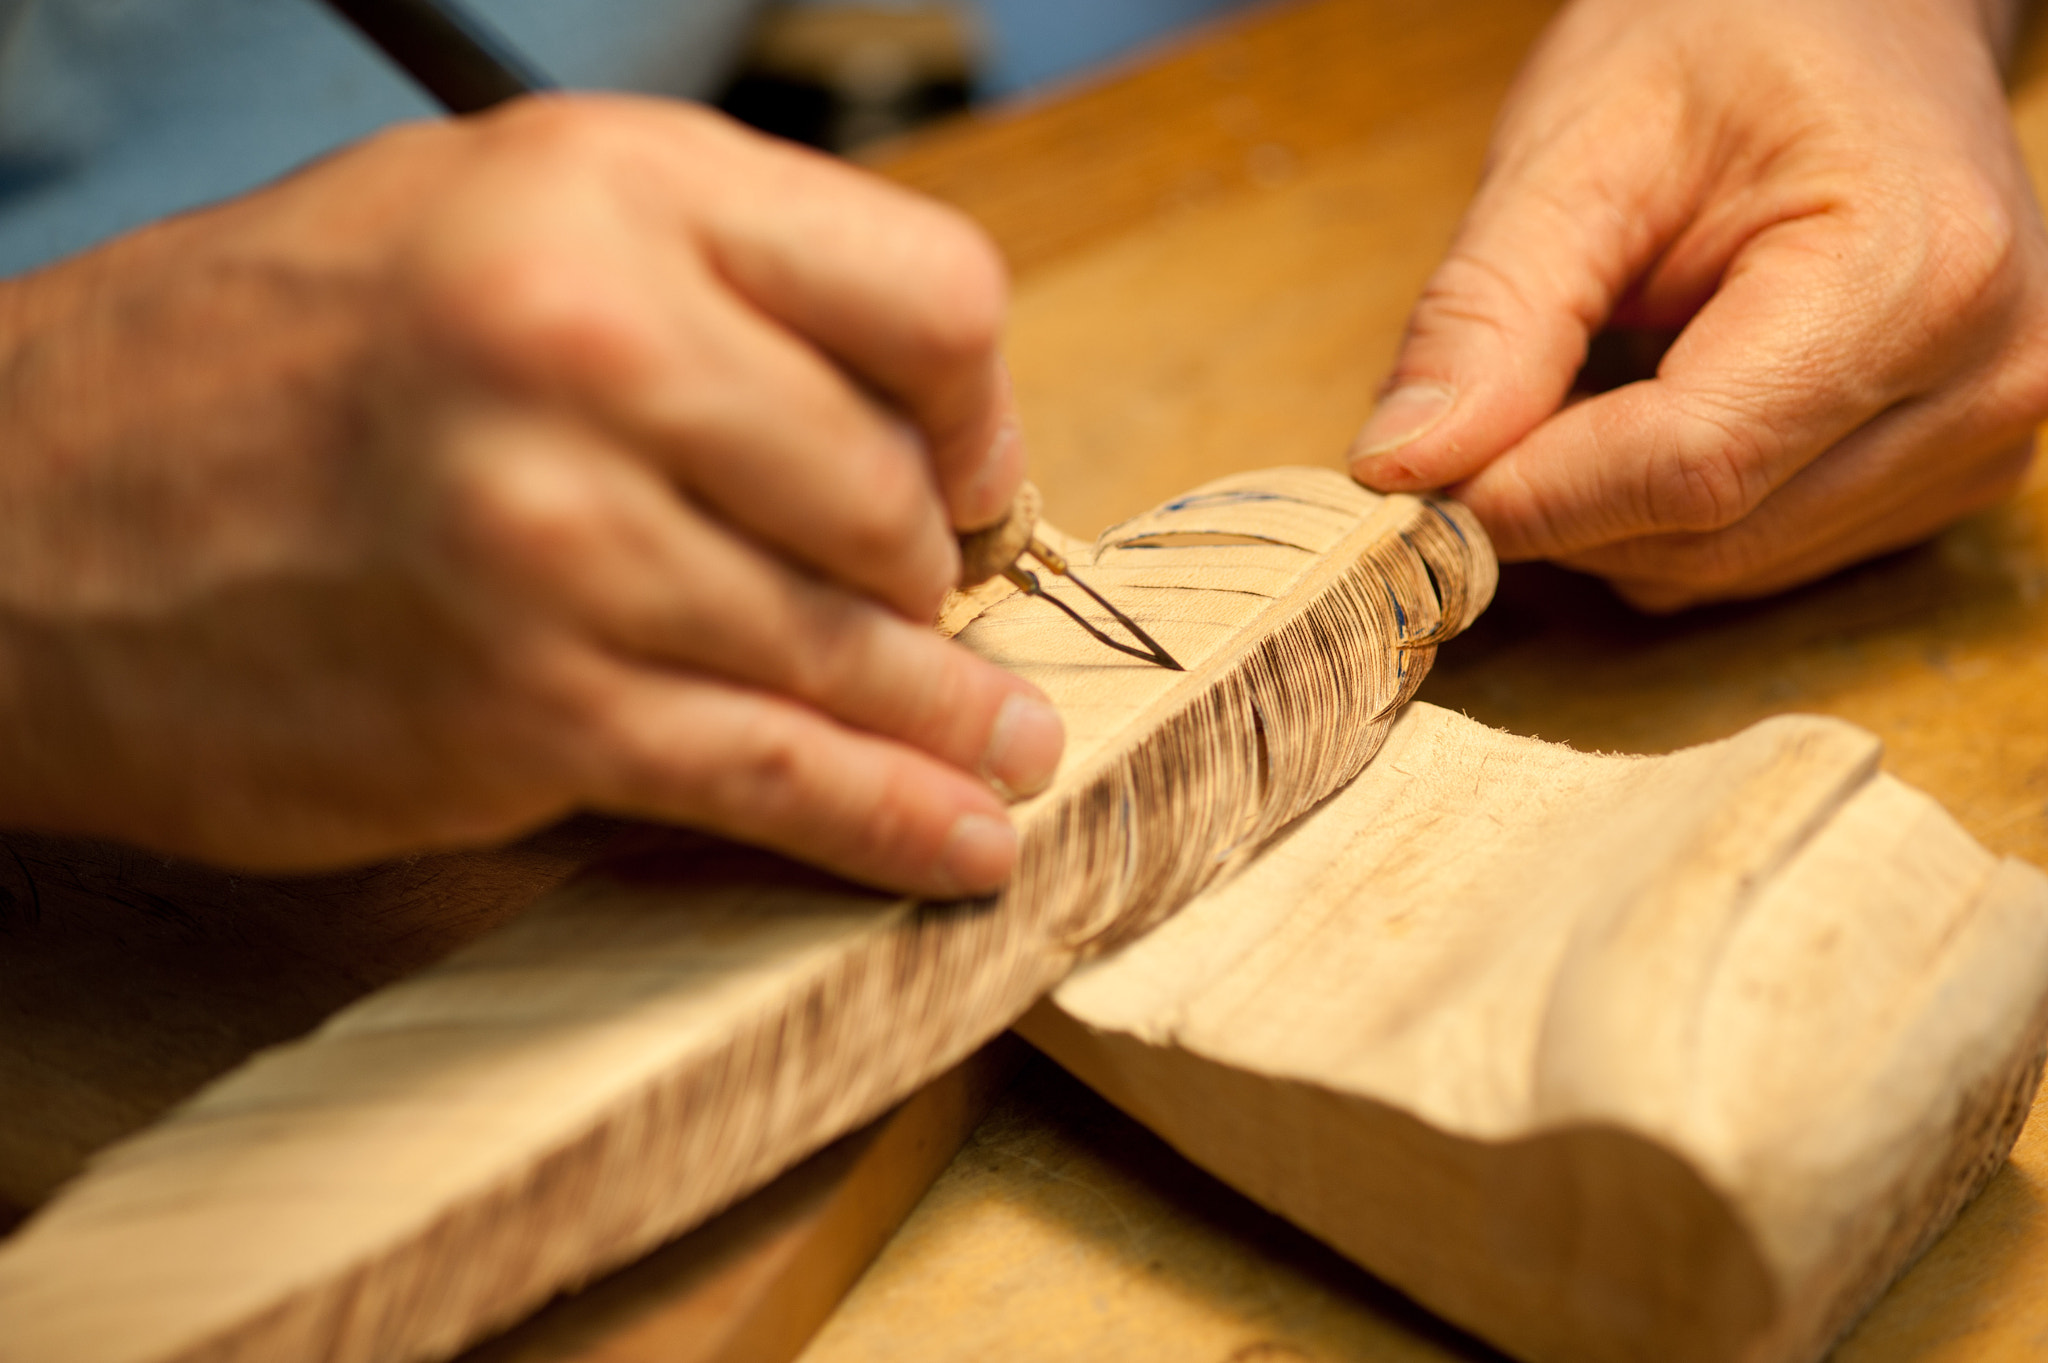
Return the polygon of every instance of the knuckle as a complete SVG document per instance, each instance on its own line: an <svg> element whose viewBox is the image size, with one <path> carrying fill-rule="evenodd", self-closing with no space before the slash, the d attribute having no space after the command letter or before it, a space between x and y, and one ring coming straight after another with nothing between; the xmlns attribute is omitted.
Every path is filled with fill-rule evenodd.
<svg viewBox="0 0 2048 1363"><path fill-rule="evenodd" d="M1580 342L1604 320L1607 305L1587 281L1575 290L1561 277L1535 286L1481 250L1455 247L1428 282L1411 315L1408 329L1410 342L1461 341L1473 329L1492 334L1507 357L1518 358L1527 353L1531 339L1558 345ZM1538 299L1536 292L1555 293L1555 298Z"/></svg>
<svg viewBox="0 0 2048 1363"><path fill-rule="evenodd" d="M948 211L934 214L916 249L923 285L911 299L910 327L917 347L943 361L975 361L990 355L999 344L1007 309L1007 275L1001 256L987 236L971 222Z"/></svg>
<svg viewBox="0 0 2048 1363"><path fill-rule="evenodd" d="M710 791L714 806L731 817L743 815L749 822L774 827L784 826L801 813L814 786L807 747L790 725L772 721L772 712L758 708L735 736L728 762L717 772Z"/></svg>
<svg viewBox="0 0 2048 1363"><path fill-rule="evenodd" d="M566 460L502 453L499 457L477 460L454 480L453 513L461 546L477 556L517 568L522 576L543 575L584 555L604 518L595 487Z"/></svg>
<svg viewBox="0 0 2048 1363"><path fill-rule="evenodd" d="M862 813L863 824L857 831L874 864L906 872L926 868L936 859L943 841L944 824L938 823L914 801L893 792Z"/></svg>
<svg viewBox="0 0 2048 1363"><path fill-rule="evenodd" d="M897 561L941 521L936 493L923 466L890 443L864 461L862 498L845 508L845 535L849 552L874 561Z"/></svg>
<svg viewBox="0 0 2048 1363"><path fill-rule="evenodd" d="M588 167L617 152L622 146L628 125L620 110L620 102L606 97L552 94L542 97L517 99L486 116L479 126L490 148L523 161Z"/></svg>
<svg viewBox="0 0 2048 1363"><path fill-rule="evenodd" d="M432 291L428 302L430 330L471 361L499 378L540 387L580 377L614 381L652 373L657 363L658 341L635 309L625 305L573 253L545 240L516 243L469 262Z"/></svg>
<svg viewBox="0 0 2048 1363"><path fill-rule="evenodd" d="M1675 445L1646 462L1642 519L1656 531L1701 533L1722 530L1742 519L1769 494L1767 440L1758 432L1754 422L1734 415L1695 413Z"/></svg>
<svg viewBox="0 0 2048 1363"><path fill-rule="evenodd" d="M1858 271L1846 284L1871 326L1884 328L1889 343L1871 348L1893 358L1882 370L1894 383L1915 381L1954 365L1959 345L2024 308L2029 264L2038 274L2043 254L2039 220L2019 210L1990 176L1966 166L1933 174L1865 205L1861 222L1863 258L1874 268Z"/></svg>
<svg viewBox="0 0 2048 1363"><path fill-rule="evenodd" d="M895 618L874 607L861 603L840 614L841 621L817 655L827 669L816 681L828 694L848 699L864 728L948 755L959 748L960 729L971 722L974 709L954 660L962 651L944 644L928 631Z"/></svg>
<svg viewBox="0 0 2048 1363"><path fill-rule="evenodd" d="M478 733L477 745L501 750L514 746L535 756L568 796L595 789L613 743L619 702L616 686L575 647L552 631L526 630L511 638L502 633L483 642L481 666L487 670L492 689L504 698L502 720L491 733Z"/></svg>
<svg viewBox="0 0 2048 1363"><path fill-rule="evenodd" d="M1440 333L1474 327L1495 332L1505 338L1511 330L1509 311L1528 311L1528 303L1511 276L1474 256L1455 254L1446 259L1425 285L1409 321L1410 339L1427 340Z"/></svg>
<svg viewBox="0 0 2048 1363"><path fill-rule="evenodd" d="M804 735L779 705L765 702L718 705L716 733L678 732L676 718L635 706L612 707L599 700L589 715L587 728L577 735L592 758L594 787L639 808L662 811L665 816L751 841L785 836L796 827L824 831L835 811L820 807L821 788Z"/></svg>
<svg viewBox="0 0 2048 1363"><path fill-rule="evenodd" d="M1939 302L1959 311L1970 312L1988 301L2001 300L2007 292L2002 285L2021 246L2021 220L1993 186L1971 176L1936 187L1931 200L1932 228L1927 235L1928 265L1940 292Z"/></svg>
<svg viewBox="0 0 2048 1363"><path fill-rule="evenodd" d="M787 693L814 705L852 693L860 686L872 664L875 608L823 587L810 587L794 615L796 646L782 650L782 672L778 682Z"/></svg>
<svg viewBox="0 0 2048 1363"><path fill-rule="evenodd" d="M1444 261L1426 285L1406 320L1396 371L1401 378L1441 378L1475 366L1501 367L1526 373L1541 367L1542 357L1569 354L1575 345L1583 350L1584 334L1573 334L1570 315L1536 309L1516 279L1495 265L1472 256L1454 256Z"/></svg>

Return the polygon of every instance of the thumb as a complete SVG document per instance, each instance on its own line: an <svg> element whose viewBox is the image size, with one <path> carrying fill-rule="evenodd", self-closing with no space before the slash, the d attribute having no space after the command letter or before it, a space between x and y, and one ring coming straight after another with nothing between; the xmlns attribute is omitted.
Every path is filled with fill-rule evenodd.
<svg viewBox="0 0 2048 1363"><path fill-rule="evenodd" d="M1455 241L1412 312L1396 363L1349 455L1352 476L1373 489L1393 493L1443 487L1475 475L1559 408L1585 358L1589 339L1604 325L1636 268L1642 244L1630 242L1622 224L1635 215L1617 212L1607 190L1581 180L1576 184L1537 172L1490 180L1477 196Z"/></svg>

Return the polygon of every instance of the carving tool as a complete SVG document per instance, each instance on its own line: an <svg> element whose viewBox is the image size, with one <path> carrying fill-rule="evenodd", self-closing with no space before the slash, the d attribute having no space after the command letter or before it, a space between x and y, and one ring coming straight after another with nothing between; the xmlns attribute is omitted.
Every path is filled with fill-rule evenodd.
<svg viewBox="0 0 2048 1363"><path fill-rule="evenodd" d="M1171 670L1185 670L1153 637L1071 570L1066 558L1035 535L1042 501L1035 485L1025 482L1011 505L1008 517L997 525L960 536L962 567L960 585L964 590L1000 575L1029 595L1039 597L1065 613L1093 638L1112 649ZM1108 635L1066 602L1046 592L1036 573L1021 564L1026 555L1074 584L1144 646L1138 648Z"/></svg>
<svg viewBox="0 0 2048 1363"><path fill-rule="evenodd" d="M451 113L474 113L519 96L556 87L493 30L451 0L326 0L330 7L359 30ZM1035 535L1041 501L1035 487L1026 483L1013 503L1008 517L997 525L961 536L963 589L1000 575L1065 613L1093 638L1112 649L1171 670L1185 670L1156 640L1072 571L1065 558ZM1068 579L1143 646L1118 641L1084 617L1077 609L1045 590L1035 572L1020 565L1027 555L1051 572Z"/></svg>
<svg viewBox="0 0 2048 1363"><path fill-rule="evenodd" d="M552 82L490 28L449 0L327 0L329 7L352 24L451 113L464 114L478 112L521 95L556 88Z"/></svg>

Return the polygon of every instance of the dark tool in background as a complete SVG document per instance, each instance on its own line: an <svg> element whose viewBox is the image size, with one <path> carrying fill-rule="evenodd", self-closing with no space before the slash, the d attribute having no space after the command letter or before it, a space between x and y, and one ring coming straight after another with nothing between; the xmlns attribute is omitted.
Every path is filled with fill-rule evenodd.
<svg viewBox="0 0 2048 1363"><path fill-rule="evenodd" d="M326 0L331 8L349 21L451 113L470 114L518 96L556 86L483 23L451 3L434 0Z"/></svg>
<svg viewBox="0 0 2048 1363"><path fill-rule="evenodd" d="M967 108L973 98L983 60L983 32L972 7L957 0L890 0L886 3L836 0L830 4L783 4L770 7L760 17L730 81L717 102L724 111L763 130L844 156Z"/></svg>
<svg viewBox="0 0 2048 1363"><path fill-rule="evenodd" d="M451 0L326 0L330 7L354 25L453 114L474 113L517 96L557 88L498 35ZM963 565L962 586L972 586L999 575L1063 611L1093 638L1118 652L1176 671L1185 670L1154 638L1071 572L1065 559L1035 536L1040 502L1035 487L1024 485L1003 523L961 538ZM1018 564L1027 553L1052 572L1068 578L1144 646L1140 648L1115 640L1066 603L1045 592L1036 574Z"/></svg>

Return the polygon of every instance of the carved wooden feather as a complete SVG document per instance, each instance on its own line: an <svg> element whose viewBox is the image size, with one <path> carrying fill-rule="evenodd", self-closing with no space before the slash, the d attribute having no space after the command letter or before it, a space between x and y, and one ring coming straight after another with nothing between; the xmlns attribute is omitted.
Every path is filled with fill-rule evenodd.
<svg viewBox="0 0 2048 1363"><path fill-rule="evenodd" d="M1364 768L1442 641L1476 616L1493 589L1493 559L1470 515L1447 502L1370 495L1332 471L1283 469L1232 477L1069 550L1078 565L1189 667L1184 674L1115 659L1040 601L985 592L948 614L965 644L1044 686L1067 718L1069 749L1053 786L1016 810L1023 854L1009 887L989 901L929 905L867 893L758 854L670 834L581 878L443 964L346 1007L305 1040L265 1052L137 1136L108 1149L0 1250L0 1358L10 1363L168 1363L172 1360L390 1362L443 1357L564 1289L647 1251L894 1101L1008 1024L1078 960L1154 925Z"/></svg>

